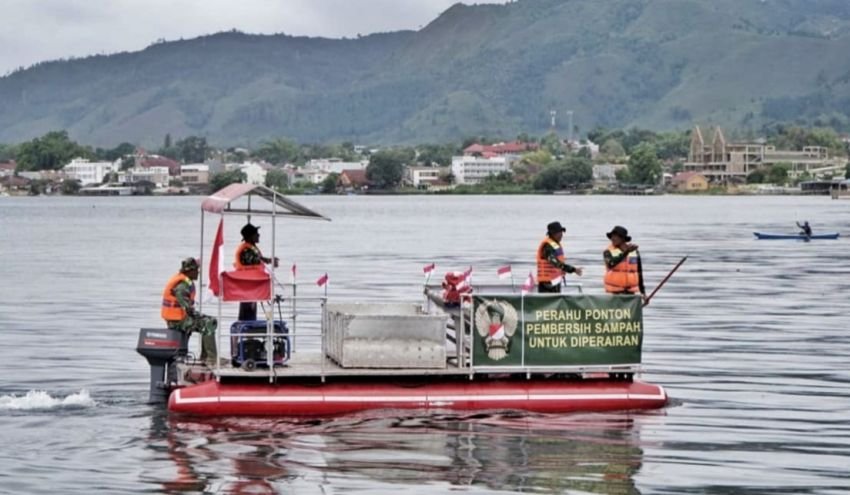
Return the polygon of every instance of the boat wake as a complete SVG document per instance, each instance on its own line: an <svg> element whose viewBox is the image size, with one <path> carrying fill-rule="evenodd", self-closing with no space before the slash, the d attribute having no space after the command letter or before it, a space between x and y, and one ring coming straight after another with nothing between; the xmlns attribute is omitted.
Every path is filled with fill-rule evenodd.
<svg viewBox="0 0 850 495"><path fill-rule="evenodd" d="M0 396L0 411L5 410L17 411L20 410L44 410L67 409L81 409L93 407L97 404L90 396L88 390L83 390L78 393L71 394L63 398L54 397L44 391L32 390L21 396L13 395L4 395Z"/></svg>

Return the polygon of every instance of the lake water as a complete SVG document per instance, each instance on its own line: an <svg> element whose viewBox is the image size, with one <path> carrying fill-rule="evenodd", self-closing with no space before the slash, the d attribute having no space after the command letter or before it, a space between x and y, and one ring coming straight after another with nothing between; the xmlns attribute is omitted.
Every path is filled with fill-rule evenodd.
<svg viewBox="0 0 850 495"><path fill-rule="evenodd" d="M435 261L438 273L472 265L477 283L497 282L495 268L510 262L519 280L533 268L533 253L549 221L560 220L566 227L565 247L570 262L586 268L582 281L587 293L600 293L605 232L616 224L626 225L641 249L649 289L684 255L691 257L645 310L644 379L667 387L672 403L661 411L563 415L378 413L319 420L225 418L213 420L174 418L147 404L148 366L134 350L139 327L158 326L161 288L183 257L199 253L200 198L0 198L0 337L0 493L173 493L398 494L462 493L751 494L837 494L850 492L850 261L850 202L820 197L625 197L581 196L313 197L296 198L334 221L280 221L275 243L284 268L296 261L304 294L319 293L312 281L328 271L331 298L420 300L423 265ZM839 241L754 241L751 231L794 232L794 221L806 218L817 232L840 231ZM229 263L242 219L233 219L225 235ZM270 226L263 226L261 246L270 251ZM206 223L207 241L216 224Z"/></svg>

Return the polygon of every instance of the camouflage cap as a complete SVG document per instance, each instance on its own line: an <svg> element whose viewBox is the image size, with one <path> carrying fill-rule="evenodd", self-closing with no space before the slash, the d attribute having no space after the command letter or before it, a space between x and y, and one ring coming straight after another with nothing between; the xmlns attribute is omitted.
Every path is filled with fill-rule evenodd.
<svg viewBox="0 0 850 495"><path fill-rule="evenodd" d="M193 257L185 258L181 263L181 272L185 272L198 269L199 265L197 259Z"/></svg>

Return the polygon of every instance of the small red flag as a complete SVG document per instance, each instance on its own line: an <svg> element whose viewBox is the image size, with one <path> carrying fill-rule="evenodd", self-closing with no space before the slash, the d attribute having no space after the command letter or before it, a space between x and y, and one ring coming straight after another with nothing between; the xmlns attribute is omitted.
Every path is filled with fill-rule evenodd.
<svg viewBox="0 0 850 495"><path fill-rule="evenodd" d="M426 274L426 275L431 273L435 268L435 263L432 263L423 267L423 273Z"/></svg>
<svg viewBox="0 0 850 495"><path fill-rule="evenodd" d="M501 267L497 269L497 274L500 279L506 278L510 277L512 273L511 266L512 265L507 265Z"/></svg>
<svg viewBox="0 0 850 495"><path fill-rule="evenodd" d="M209 273L209 288L213 294L213 295L218 296L220 292L220 275L223 270L223 265L221 252L223 244L223 217L219 224L212 248L208 273Z"/></svg>
<svg viewBox="0 0 850 495"><path fill-rule="evenodd" d="M321 287L326 286L328 279L329 278L327 273L326 273L317 279L316 284Z"/></svg>

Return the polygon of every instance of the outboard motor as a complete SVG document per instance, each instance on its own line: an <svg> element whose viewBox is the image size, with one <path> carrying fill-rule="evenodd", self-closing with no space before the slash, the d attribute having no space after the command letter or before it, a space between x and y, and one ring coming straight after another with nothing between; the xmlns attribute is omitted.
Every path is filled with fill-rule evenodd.
<svg viewBox="0 0 850 495"><path fill-rule="evenodd" d="M175 381L173 366L177 358L186 355L188 351L189 334L177 330L165 329L143 329L140 332L136 350L140 354L146 358L150 366L150 386L149 403L166 403L171 383Z"/></svg>

